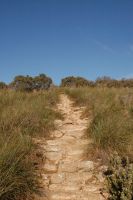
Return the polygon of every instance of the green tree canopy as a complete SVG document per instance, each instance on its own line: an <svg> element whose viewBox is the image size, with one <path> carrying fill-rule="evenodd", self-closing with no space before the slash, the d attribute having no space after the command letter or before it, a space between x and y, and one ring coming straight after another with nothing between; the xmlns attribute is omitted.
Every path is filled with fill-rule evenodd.
<svg viewBox="0 0 133 200"><path fill-rule="evenodd" d="M61 87L81 87L90 86L94 86L94 83L93 82L86 79L82 77L78 77L71 76L67 77L61 80Z"/></svg>
<svg viewBox="0 0 133 200"><path fill-rule="evenodd" d="M7 86L6 83L2 82L0 82L0 89L4 89L8 87Z"/></svg>
<svg viewBox="0 0 133 200"><path fill-rule="evenodd" d="M39 76L33 77L26 75L28 76L21 76L23 75L16 76L11 84L10 83L11 88L16 89L14 90L24 91L28 91L39 90L48 89L52 83L52 79L48 77L44 74L40 74Z"/></svg>

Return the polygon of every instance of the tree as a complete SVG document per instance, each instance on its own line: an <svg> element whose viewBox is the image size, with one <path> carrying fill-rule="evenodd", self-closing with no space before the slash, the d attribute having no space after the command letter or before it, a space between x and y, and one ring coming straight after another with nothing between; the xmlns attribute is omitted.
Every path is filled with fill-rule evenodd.
<svg viewBox="0 0 133 200"><path fill-rule="evenodd" d="M52 79L48 77L44 74L40 74L39 76L33 77L26 75L28 76L24 76L20 75L15 77L13 81L10 85L10 87L16 90L22 91L26 91L41 90L47 89L51 86L52 82Z"/></svg>
<svg viewBox="0 0 133 200"><path fill-rule="evenodd" d="M27 75L28 76L24 76L21 75L17 76L16 76L13 81L10 85L11 87L12 88L16 90L23 91L32 91L33 89L33 78Z"/></svg>
<svg viewBox="0 0 133 200"><path fill-rule="evenodd" d="M67 77L61 80L61 87L83 87L90 86L94 86L94 83L91 81L84 79L86 78L80 77L68 76L70 77Z"/></svg>
<svg viewBox="0 0 133 200"><path fill-rule="evenodd" d="M45 90L49 88L50 87L52 83L52 79L49 77L48 77L44 74L40 74L40 75L35 77L34 80L34 89L38 90L42 90L45 89Z"/></svg>
<svg viewBox="0 0 133 200"><path fill-rule="evenodd" d="M0 89L4 89L8 87L7 86L6 83L2 82L0 82Z"/></svg>

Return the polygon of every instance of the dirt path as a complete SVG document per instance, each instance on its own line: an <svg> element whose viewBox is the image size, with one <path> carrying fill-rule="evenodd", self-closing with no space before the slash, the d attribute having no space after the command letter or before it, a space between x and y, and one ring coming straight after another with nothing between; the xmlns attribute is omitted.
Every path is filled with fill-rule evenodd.
<svg viewBox="0 0 133 200"><path fill-rule="evenodd" d="M86 151L89 146L90 141L84 137L84 133L87 127L88 123L88 119L81 119L81 115L83 111L83 108L75 107L73 106L73 102L65 95L61 95L60 103L58 104L58 108L64 116L64 121L58 120L55 122L58 129L52 133L53 139L47 141L43 148L44 148L45 152L46 160L45 164L43 167L43 178L44 176L43 182L47 191L48 191L49 200L103 200L103 198L100 194L99 190L102 184L103 180L102 173L97 172L98 164L86 159Z"/></svg>

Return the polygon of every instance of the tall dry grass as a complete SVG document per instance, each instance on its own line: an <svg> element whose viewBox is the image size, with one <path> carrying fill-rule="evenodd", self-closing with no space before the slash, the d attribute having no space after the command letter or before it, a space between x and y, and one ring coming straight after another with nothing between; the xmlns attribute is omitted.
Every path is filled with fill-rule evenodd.
<svg viewBox="0 0 133 200"><path fill-rule="evenodd" d="M60 114L54 111L54 107L58 101L58 90L47 91L45 92L25 93L6 90L0 91L0 147L0 200L11 200L31 198L33 192L37 191L38 186L38 179L35 168L34 163L35 162L31 157L35 149L35 146L32 141L32 137L49 137L50 131L55 128L54 125L54 120L61 117Z"/></svg>
<svg viewBox="0 0 133 200"><path fill-rule="evenodd" d="M65 89L65 91L70 97L74 99L75 103L82 106L86 106L85 114L90 116L92 119L91 124L89 124L87 132L89 136L93 138L94 145L93 152L94 150L99 157L104 156L108 159L108 154L113 153L111 152L116 151L121 155L128 155L132 160L133 152L133 93L132 89L124 88L119 89L111 88L80 88L78 89Z"/></svg>

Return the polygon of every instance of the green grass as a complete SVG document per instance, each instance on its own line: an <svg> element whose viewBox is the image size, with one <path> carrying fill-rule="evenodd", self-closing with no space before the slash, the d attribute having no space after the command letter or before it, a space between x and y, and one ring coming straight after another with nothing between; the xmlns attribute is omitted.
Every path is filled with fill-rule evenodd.
<svg viewBox="0 0 133 200"><path fill-rule="evenodd" d="M82 106L86 106L85 114L91 116L92 120L88 127L87 134L88 132L89 137L92 137L94 142L94 146L93 150L100 158L104 155L108 159L108 154L114 152L112 151L117 151L121 155L128 155L132 160L133 152L133 93L132 89L123 88L119 89L99 88L80 88L78 89L66 89L65 91L73 100L74 98L75 104Z"/></svg>
<svg viewBox="0 0 133 200"><path fill-rule="evenodd" d="M0 121L0 200L9 200L24 199L28 198L32 196L33 192L37 191L39 186L38 182L38 178L34 164L35 160L31 159L35 150L35 146L32 141L32 137L43 137L45 138L50 136L50 132L55 128L54 124L54 120L61 117L60 113L56 112L54 108L59 99L59 94L58 90L55 90L43 92L25 93L6 90L7 91L0 91L0 114L1 112Z"/></svg>

